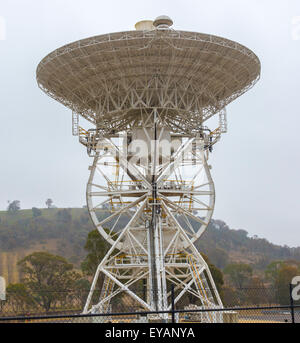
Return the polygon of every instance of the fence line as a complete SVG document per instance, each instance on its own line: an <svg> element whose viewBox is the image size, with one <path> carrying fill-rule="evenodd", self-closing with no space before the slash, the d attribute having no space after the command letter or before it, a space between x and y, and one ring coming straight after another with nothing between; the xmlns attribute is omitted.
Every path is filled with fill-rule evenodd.
<svg viewBox="0 0 300 343"><path fill-rule="evenodd" d="M300 305L289 306L273 306L251 307L240 307L222 308L218 308L187 310L178 310L174 309L161 311L140 311L134 312L106 313L84 314L54 315L32 316L18 316L4 317L0 317L0 322L11 321L37 320L52 319L84 318L106 317L121 316L132 316L143 315L166 314L172 314L172 322L175 322L175 313L195 313L218 312L243 311L262 310L283 310L289 309L292 314L292 309L299 309L299 317L300 315Z"/></svg>
<svg viewBox="0 0 300 343"><path fill-rule="evenodd" d="M204 306L197 306L191 303L184 308L176 308L175 303L175 295L174 288L171 289L171 310L161 311L127 310L134 309L134 306L127 306L125 311L113 311L112 309L107 313L99 313L83 314L73 312L79 310L72 309L66 310L67 314L53 314L21 315L16 315L0 316L0 322L19 322L24 321L37 322L62 320L65 322L82 322L92 320L94 323L96 319L102 322L109 322L115 320L119 322L125 321L132 322L139 316L143 316L157 321L168 322L178 322L178 320L193 320L199 322L213 322L212 316L215 316L215 322L293 322L291 323L300 322L300 304L295 304L292 295L292 286L289 287L289 304L283 305L272 305L268 306L262 305L252 306L225 306L222 308L207 308Z"/></svg>

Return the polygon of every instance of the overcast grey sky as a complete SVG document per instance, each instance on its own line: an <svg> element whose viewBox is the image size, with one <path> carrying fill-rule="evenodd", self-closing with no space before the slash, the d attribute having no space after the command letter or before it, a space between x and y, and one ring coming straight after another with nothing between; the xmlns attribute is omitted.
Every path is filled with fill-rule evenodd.
<svg viewBox="0 0 300 343"><path fill-rule="evenodd" d="M262 62L262 80L252 89L227 107L229 131L216 146L210 161L217 194L214 218L224 220L231 228L248 230L250 236L257 235L278 244L300 246L299 201L300 187L299 178L300 164L299 153L300 137L299 133L300 123L299 103L300 99L300 0L214 0L206 1L180 0L125 1L117 0L1 0L0 7L0 160L0 209L6 209L8 200L20 199L22 208L45 207L46 198L51 197L57 207L81 207L85 202L85 187L88 176L88 165L92 162L85 150L71 134L71 112L44 94L36 85L35 70L40 60L51 51L67 43L94 35L134 29L134 24L141 19L152 19L164 13L173 19L175 29L215 34L237 41L253 50Z"/></svg>

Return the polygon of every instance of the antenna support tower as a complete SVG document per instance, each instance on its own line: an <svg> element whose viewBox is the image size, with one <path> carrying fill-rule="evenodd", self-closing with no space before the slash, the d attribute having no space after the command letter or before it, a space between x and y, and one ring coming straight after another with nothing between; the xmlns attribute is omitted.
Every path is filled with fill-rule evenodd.
<svg viewBox="0 0 300 343"><path fill-rule="evenodd" d="M123 293L137 310L162 311L171 309L171 288L174 287L176 307L184 306L186 297L193 296L193 302L204 308L222 308L222 302L207 264L197 248L197 243L205 231L213 214L215 199L215 190L208 163L208 157L214 145L227 130L226 106L253 86L260 78L260 61L252 51L236 42L209 34L181 31L172 28L173 22L168 16L161 16L152 21L146 20L136 23L136 30L105 34L70 43L52 52L41 61L37 69L37 81L40 88L47 94L72 110L72 132L87 149L89 155L93 157L86 193L88 210L95 227L111 247L97 268L83 313L107 313L115 297ZM203 322L222 322L222 312L213 311L203 315ZM79 125L79 116L91 123L91 129L85 129ZM209 127L210 118L219 118L219 125L213 129ZM99 279L103 279L101 292L97 293ZM167 320L169 315L159 314L160 318Z"/></svg>

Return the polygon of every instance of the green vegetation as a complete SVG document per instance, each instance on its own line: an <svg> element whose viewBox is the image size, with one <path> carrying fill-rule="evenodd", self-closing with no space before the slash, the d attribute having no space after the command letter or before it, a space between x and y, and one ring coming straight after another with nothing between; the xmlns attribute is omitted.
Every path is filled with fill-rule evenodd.
<svg viewBox="0 0 300 343"><path fill-rule="evenodd" d="M211 263L209 259L204 253L201 254L208 266L211 273L211 274L219 293L221 293L223 285L224 285L224 280L222 271L213 264Z"/></svg>
<svg viewBox="0 0 300 343"><path fill-rule="evenodd" d="M94 228L90 220L89 215L86 209L56 209L50 209L20 210L12 216L6 212L0 212L1 223L0 224L0 251L15 251L21 249L29 249L37 243L46 243L53 238L58 241L57 245L54 252L68 258L71 258L73 263L79 263L85 255L84 250L84 245L87 234Z"/></svg>
<svg viewBox="0 0 300 343"><path fill-rule="evenodd" d="M86 208L61 209L53 208L40 209L18 210L13 213L6 211L0 211L0 273L5 274L9 282L19 282L20 278L17 274L16 261L21 258L35 251L47 251L53 254L65 257L78 268L86 256L85 246L87 236L94 228ZM250 238L245 230L232 230L222 221L213 219L206 231L196 245L201 252L208 256L212 264L222 270L229 264L236 263L250 264L253 272L263 278L266 267L273 261L295 260L300 262L300 248L292 248L272 244L265 239ZM104 248L107 243L100 241Z"/></svg>
<svg viewBox="0 0 300 343"><path fill-rule="evenodd" d="M250 278L251 279L253 271L250 265L239 263L232 263L234 264L229 264L224 270L225 274L229 275L231 281L236 288L242 288L246 287L249 283Z"/></svg>
<svg viewBox="0 0 300 343"><path fill-rule="evenodd" d="M75 298L77 301L76 305L82 307L87 295L90 284L88 280L82 278L82 274L74 270L73 265L68 262L65 258L45 252L36 252L27 256L17 263L22 275L22 283L13 284L9 284L7 288L7 308L15 313L22 313L30 311L37 311L48 312L59 309L62 310L66 309L73 305Z"/></svg>
<svg viewBox="0 0 300 343"><path fill-rule="evenodd" d="M20 202L19 200L15 200L11 202L10 201L7 209L8 214L9 213L10 214L14 214L18 211L20 210Z"/></svg>
<svg viewBox="0 0 300 343"><path fill-rule="evenodd" d="M296 261L290 260L292 261L275 261L270 264L267 268L265 272L266 280L270 281L271 285L276 291L276 296L279 301L279 303L284 305L289 304L289 300L290 301L288 292L286 292L293 277L300 275L300 263Z"/></svg>
<svg viewBox="0 0 300 343"><path fill-rule="evenodd" d="M64 257L56 256L46 252L36 252L25 257L25 258L18 262L18 265L22 274L22 281L29 298L35 303L45 310L45 312L49 312L53 305L60 300L66 298L64 293L74 289L77 281L81 278L81 275L73 269L73 265L68 262Z"/></svg>
<svg viewBox="0 0 300 343"><path fill-rule="evenodd" d="M81 268L84 274L89 276L93 276L100 262L104 257L110 246L102 237L96 229L89 232L84 248L88 253L84 260L81 264Z"/></svg>
<svg viewBox="0 0 300 343"><path fill-rule="evenodd" d="M42 211L39 209L35 207L33 207L32 210L33 217L38 217L42 215Z"/></svg>
<svg viewBox="0 0 300 343"><path fill-rule="evenodd" d="M53 309L63 309L70 305L76 297L76 308L82 308L93 276L97 266L106 253L110 246L94 228L86 208L66 209L57 209L48 201L49 208L41 209L22 210L18 209L0 212L0 274L5 275L9 285L7 290L10 301L11 310L18 308L19 312L34 308L38 308L47 312ZM293 276L300 274L300 248L292 248L272 244L265 239L251 238L245 230L232 230L222 221L213 219L207 230L197 243L197 247L208 264L217 287L225 304L230 305L276 303L285 305L289 303L289 284ZM104 278L100 278L97 285L98 297ZM143 283L141 283L137 285L143 291ZM267 291L273 291L266 297Z"/></svg>
<svg viewBox="0 0 300 343"><path fill-rule="evenodd" d="M68 258L78 266L85 256L84 246L87 234L95 228L90 219L87 209L83 208L64 209L50 208L45 209L19 210L13 214L6 211L0 211L0 252L16 251L22 248L28 249L38 243L43 242L47 242L51 239L56 239L58 242L54 252ZM199 241L196 243L199 250L206 254L214 265L223 270L227 264L237 262L250 264L254 270L259 270L264 271L268 264L276 260L295 260L300 261L300 248L292 248L272 244L265 239L250 238L245 230L234 230L229 228L223 221L217 220L212 220L207 229Z"/></svg>
<svg viewBox="0 0 300 343"><path fill-rule="evenodd" d="M53 206L53 200L49 198L48 198L45 203L47 207L48 208L52 208Z"/></svg>
<svg viewBox="0 0 300 343"><path fill-rule="evenodd" d="M268 240L255 237L249 237L247 231L243 230L234 230L229 228L226 223L220 220L212 220L202 237L196 243L198 249L206 254L210 259L213 264L222 269L228 264L233 263L241 263L250 264L254 271L258 271L263 272L270 263L275 260L295 260L300 261L300 247L294 248L290 248L287 246L281 246L270 243Z"/></svg>

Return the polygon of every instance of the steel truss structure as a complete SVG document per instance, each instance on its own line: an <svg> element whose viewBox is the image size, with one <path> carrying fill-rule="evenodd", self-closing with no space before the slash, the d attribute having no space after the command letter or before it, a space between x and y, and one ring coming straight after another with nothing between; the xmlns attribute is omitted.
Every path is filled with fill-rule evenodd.
<svg viewBox="0 0 300 343"><path fill-rule="evenodd" d="M203 307L223 306L206 263L193 243L201 237L211 218L214 205L214 187L206 159L205 139L198 136L183 138L181 145L169 155L171 160L156 164L154 172L152 163L142 165L140 159L131 160L131 154L125 155L123 149L109 138L100 139L98 143L98 151L93 163L87 189L88 207L95 225L106 240L113 245L98 267L84 312L108 311L110 299L122 291L126 292L144 308L148 310L161 310L170 309L171 284L174 284L177 295L175 301L179 301L187 292L195 296ZM90 303L100 272L106 276L99 302L90 308ZM136 294L137 284L143 280L148 286L147 296L143 298ZM150 175L155 175L157 194L153 198L153 186ZM219 321L215 315L209 314L208 321ZM157 141L157 152L161 141L158 136ZM153 212L157 218L153 225ZM127 135L119 140L127 141ZM164 128L159 132L162 138ZM122 224L127 217L126 225ZM106 185L102 181L104 176ZM144 132L150 131L144 128ZM114 179L110 178L114 174Z"/></svg>
<svg viewBox="0 0 300 343"><path fill-rule="evenodd" d="M87 187L87 204L93 222L100 233L110 244L111 248L99 265L83 313L107 312L112 299L120 293L125 292L142 308L153 311L170 309L171 286L174 286L176 304L189 293L203 309L223 306L207 264L195 246L209 223L214 209L215 191L207 160L213 146L227 130L225 106L252 87L260 78L260 61L253 52L240 44L220 37L199 33L179 31L171 29L172 19L162 16L141 30L108 34L85 39L67 45L52 52L41 61L37 69L37 79L39 87L53 98L72 109L72 131L87 148L88 154L94 158ZM100 298L95 301L94 293L100 273L105 276ZM205 322L222 322L221 312L207 312ZM79 114L95 126L87 131L79 126ZM219 114L219 126L213 130L208 127L208 119Z"/></svg>
<svg viewBox="0 0 300 343"><path fill-rule="evenodd" d="M204 122L254 85L260 77L260 61L252 51L237 43L221 37L200 33L179 31L168 28L157 28L150 31L133 31L107 34L89 38L69 44L52 52L41 61L37 69L37 79L39 87L50 96L68 107L97 126L99 130L112 133L127 130L133 126L140 125L151 109L157 108L163 121L176 132L189 132L198 129Z"/></svg>

